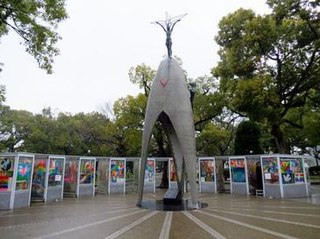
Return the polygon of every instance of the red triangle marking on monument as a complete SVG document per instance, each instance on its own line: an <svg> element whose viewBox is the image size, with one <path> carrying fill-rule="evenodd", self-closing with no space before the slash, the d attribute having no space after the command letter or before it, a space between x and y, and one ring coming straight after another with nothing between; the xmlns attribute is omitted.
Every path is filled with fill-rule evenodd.
<svg viewBox="0 0 320 239"><path fill-rule="evenodd" d="M160 82L163 88L167 85L168 80L164 79L161 79Z"/></svg>

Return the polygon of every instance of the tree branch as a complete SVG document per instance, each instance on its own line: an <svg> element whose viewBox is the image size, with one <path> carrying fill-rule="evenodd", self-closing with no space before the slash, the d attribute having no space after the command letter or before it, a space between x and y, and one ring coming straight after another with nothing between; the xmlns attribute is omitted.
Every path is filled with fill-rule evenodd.
<svg viewBox="0 0 320 239"><path fill-rule="evenodd" d="M14 30L18 35L24 39L24 40L29 42L31 40L27 38L23 35L28 33L26 33L26 32L22 30L17 27L14 26L9 23L4 19L3 19L1 15L0 18L3 22L4 23ZM17 26L16 22L14 20L15 25Z"/></svg>

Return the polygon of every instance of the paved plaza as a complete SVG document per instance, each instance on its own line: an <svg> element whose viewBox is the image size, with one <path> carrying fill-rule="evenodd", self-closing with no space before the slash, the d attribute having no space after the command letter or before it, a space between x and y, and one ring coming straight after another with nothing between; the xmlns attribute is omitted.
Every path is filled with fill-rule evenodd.
<svg viewBox="0 0 320 239"><path fill-rule="evenodd" d="M305 199L297 200L281 200L250 196L234 196L227 194L200 194L199 202L208 204L208 207L191 211L152 211L139 208L136 205L138 195L134 193L129 193L125 195L98 195L94 197L78 198L65 198L62 202L48 203L33 203L30 208L16 209L12 211L0 211L0 239L29 238L122 238L199 238L203 239L208 238L250 238L254 239L281 238L320 238L320 204ZM144 200L155 200L160 199L165 191L157 190L157 194L145 194Z"/></svg>

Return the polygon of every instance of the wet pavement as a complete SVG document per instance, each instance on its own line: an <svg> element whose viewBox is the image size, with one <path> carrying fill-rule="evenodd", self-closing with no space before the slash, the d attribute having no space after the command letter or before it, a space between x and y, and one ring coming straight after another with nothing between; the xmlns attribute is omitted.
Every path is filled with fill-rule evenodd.
<svg viewBox="0 0 320 239"><path fill-rule="evenodd" d="M251 238L255 239L280 238L310 238L315 239L320 238L320 204L310 199L286 200L272 199L250 196L246 197L223 194L201 194L199 198L200 202L208 204L208 206L199 210L175 211L155 211L143 209L136 206L138 195L134 193L129 193L125 195L98 195L94 197L78 198L65 198L62 202L48 203L34 203L30 208L17 209L9 211L0 211L0 239L29 238L110 238L164 238L229 238L246 239ZM156 194L145 194L143 199L152 201L161 199L163 192L158 190Z"/></svg>

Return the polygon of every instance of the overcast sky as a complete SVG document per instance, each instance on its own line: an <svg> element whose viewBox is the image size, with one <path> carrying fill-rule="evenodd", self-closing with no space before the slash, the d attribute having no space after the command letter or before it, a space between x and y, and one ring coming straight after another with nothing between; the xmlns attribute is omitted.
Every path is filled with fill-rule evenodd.
<svg viewBox="0 0 320 239"><path fill-rule="evenodd" d="M25 52L20 38L13 32L1 39L0 48L0 62L4 63L3 72L0 73L0 83L6 86L6 104L15 109L23 109L39 114L44 107L50 107L56 111L74 113L98 111L106 102L112 105L115 100L128 95L137 95L140 90L129 81L128 72L130 68L143 63L155 69L166 54L165 39L165 33L158 25L150 24L150 22L165 19L165 11L174 16L187 13L183 20L176 25L172 35L173 45L173 55L179 56L183 62L183 67L188 73L189 77L195 78L205 75L210 75L210 70L219 59L217 53L218 47L214 40L218 30L218 23L222 17L240 8L249 8L260 14L270 12L264 0L225 0L221 1L205 0L164 0L160 1L144 0L117 0L113 1L101 0L68 0L66 6L69 18L60 24L58 30L63 39L59 43L60 55L55 58L54 72L51 76L39 69L37 64L33 58Z"/></svg>

